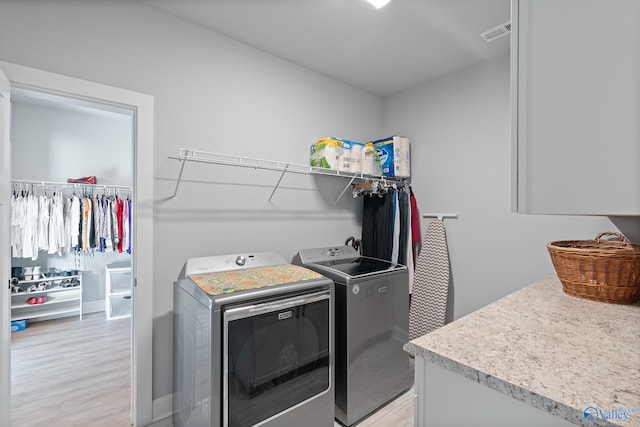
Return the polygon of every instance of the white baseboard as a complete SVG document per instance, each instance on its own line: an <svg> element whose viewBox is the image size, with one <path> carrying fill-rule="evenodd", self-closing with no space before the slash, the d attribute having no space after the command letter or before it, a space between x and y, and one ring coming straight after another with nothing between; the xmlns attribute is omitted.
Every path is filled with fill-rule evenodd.
<svg viewBox="0 0 640 427"><path fill-rule="evenodd" d="M152 422L148 427L173 427L173 423L171 417Z"/></svg>
<svg viewBox="0 0 640 427"><path fill-rule="evenodd" d="M156 427L173 427L172 418L172 410L173 412L172 403L173 398L171 393L153 400L152 405L152 422L151 426Z"/></svg>

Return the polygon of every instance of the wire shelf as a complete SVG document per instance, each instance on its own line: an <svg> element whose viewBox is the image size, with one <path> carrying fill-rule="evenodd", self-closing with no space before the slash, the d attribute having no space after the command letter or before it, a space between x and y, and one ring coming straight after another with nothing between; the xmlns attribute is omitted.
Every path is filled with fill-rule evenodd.
<svg viewBox="0 0 640 427"><path fill-rule="evenodd" d="M220 165L267 170L278 171L282 173L269 198L270 202L282 179L286 173L292 173L308 175L323 175L350 178L350 182L340 194L335 201L336 203L344 194L355 179L365 179L375 181L398 181L398 179L391 177L382 177L382 176L320 168L306 165L248 157L238 156L209 152L181 148L177 155L169 156L170 159L181 161L181 167L173 196L174 200L177 195L178 189L181 182L185 163L190 162Z"/></svg>

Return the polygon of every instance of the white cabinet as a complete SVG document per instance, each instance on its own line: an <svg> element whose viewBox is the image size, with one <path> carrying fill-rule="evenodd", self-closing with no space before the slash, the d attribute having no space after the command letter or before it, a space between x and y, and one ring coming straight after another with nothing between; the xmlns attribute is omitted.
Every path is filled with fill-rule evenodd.
<svg viewBox="0 0 640 427"><path fill-rule="evenodd" d="M531 404L508 395L507 386L493 388L476 380L471 380L460 373L443 367L420 355L415 356L415 405L414 410L415 426L426 427L457 426L491 427L504 426L528 426L573 427L577 425L550 413L555 408L550 407L548 412L535 407ZM481 379L484 374L476 373Z"/></svg>
<svg viewBox="0 0 640 427"><path fill-rule="evenodd" d="M512 0L512 68L513 210L520 213L547 214L640 215L640 0Z"/></svg>
<svg viewBox="0 0 640 427"><path fill-rule="evenodd" d="M72 315L78 315L82 320L82 275L48 277L35 280L23 280L18 282L18 287L23 290L19 292L11 292L11 320L29 319L51 317L62 317Z"/></svg>
<svg viewBox="0 0 640 427"><path fill-rule="evenodd" d="M131 287L132 283L131 272L131 267L111 267L107 266L105 269L105 309L107 319L111 319L122 318L131 316Z"/></svg>

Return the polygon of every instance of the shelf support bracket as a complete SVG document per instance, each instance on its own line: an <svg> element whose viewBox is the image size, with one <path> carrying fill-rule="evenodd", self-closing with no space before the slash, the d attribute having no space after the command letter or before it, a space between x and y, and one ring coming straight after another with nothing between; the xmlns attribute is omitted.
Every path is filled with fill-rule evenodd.
<svg viewBox="0 0 640 427"><path fill-rule="evenodd" d="M349 182L338 196L334 202L334 206L337 205L338 202L343 196L347 190L351 185L354 181L357 176L355 175L354 175Z"/></svg>
<svg viewBox="0 0 640 427"><path fill-rule="evenodd" d="M286 165L283 171L282 171L281 175L272 191L272 192L268 200L268 203L271 203L272 198L279 187L280 184L283 178L286 173L289 166L289 164L286 164Z"/></svg>
<svg viewBox="0 0 640 427"><path fill-rule="evenodd" d="M175 200L177 195L178 189L181 182L182 177L184 168L185 167L186 159L184 156L181 160L181 166L176 185L172 199Z"/></svg>

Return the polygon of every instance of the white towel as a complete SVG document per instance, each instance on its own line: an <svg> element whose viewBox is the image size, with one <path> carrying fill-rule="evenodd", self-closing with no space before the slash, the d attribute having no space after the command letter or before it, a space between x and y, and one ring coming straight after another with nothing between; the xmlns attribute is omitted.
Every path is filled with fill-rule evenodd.
<svg viewBox="0 0 640 427"><path fill-rule="evenodd" d="M445 229L442 221L435 219L428 226L416 267L416 273L414 279L409 319L409 340L414 339L430 332L444 325L446 312L449 282L449 260Z"/></svg>

